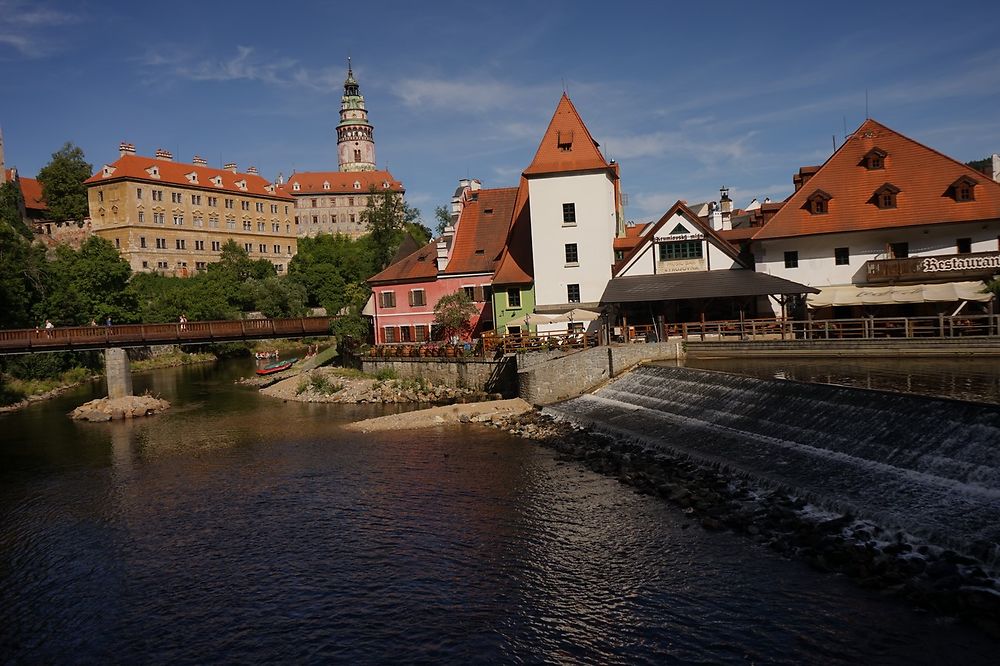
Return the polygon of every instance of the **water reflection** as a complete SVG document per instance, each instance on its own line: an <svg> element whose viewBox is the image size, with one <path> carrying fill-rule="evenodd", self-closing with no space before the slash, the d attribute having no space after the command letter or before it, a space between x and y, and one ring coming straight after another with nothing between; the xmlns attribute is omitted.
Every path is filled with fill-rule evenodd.
<svg viewBox="0 0 1000 666"><path fill-rule="evenodd" d="M1000 358L906 358L884 359L848 358L826 359L780 358L727 358L692 358L685 361L687 367L730 372L768 379L784 379L909 393L970 401L1000 404Z"/></svg>

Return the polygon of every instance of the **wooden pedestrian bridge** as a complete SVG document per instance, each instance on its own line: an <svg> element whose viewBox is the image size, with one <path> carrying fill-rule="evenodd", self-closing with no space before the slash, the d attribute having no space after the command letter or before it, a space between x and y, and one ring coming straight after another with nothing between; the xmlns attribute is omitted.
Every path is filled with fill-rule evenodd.
<svg viewBox="0 0 1000 666"><path fill-rule="evenodd" d="M294 338L329 335L332 317L304 317L299 318L196 321L183 323L133 324L0 330L0 355L46 352L99 350L160 345L212 343L281 338Z"/></svg>

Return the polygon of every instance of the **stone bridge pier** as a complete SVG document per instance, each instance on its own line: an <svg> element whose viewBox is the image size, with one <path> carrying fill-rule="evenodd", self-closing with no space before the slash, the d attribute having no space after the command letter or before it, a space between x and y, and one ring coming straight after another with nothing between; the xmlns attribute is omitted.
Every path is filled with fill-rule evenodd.
<svg viewBox="0 0 1000 666"><path fill-rule="evenodd" d="M133 386L129 359L125 349L121 348L107 348L104 353L105 359L105 372L108 398L114 399L133 395Z"/></svg>

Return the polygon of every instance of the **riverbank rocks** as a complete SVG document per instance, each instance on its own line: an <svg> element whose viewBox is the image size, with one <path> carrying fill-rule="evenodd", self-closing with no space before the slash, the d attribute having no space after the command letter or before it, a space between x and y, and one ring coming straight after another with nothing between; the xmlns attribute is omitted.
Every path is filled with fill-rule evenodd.
<svg viewBox="0 0 1000 666"><path fill-rule="evenodd" d="M495 417L486 424L535 441L556 451L560 460L577 460L595 471L618 479L644 494L654 495L679 507L686 520L683 529L696 524L707 530L732 530L764 544L781 554L803 560L819 571L848 575L864 587L877 589L933 611L972 623L995 637L1000 637L1000 579L996 570L997 544L971 544L965 553L922 541L908 534L847 514L834 513L812 504L788 490L730 472L719 465L702 465L684 456L648 449L636 442L614 439L573 423L534 411L509 417Z"/></svg>
<svg viewBox="0 0 1000 666"><path fill-rule="evenodd" d="M170 402L150 395L142 395L140 396L127 396L115 399L103 398L90 401L73 410L69 415L71 419L91 422L104 422L113 420L130 419L157 414L164 411L170 407Z"/></svg>
<svg viewBox="0 0 1000 666"><path fill-rule="evenodd" d="M418 380L398 379L379 379L362 376L346 376L333 368L319 368L298 374L261 389L262 394L286 400L306 402L339 403L415 403L438 404L466 403L497 399L503 396L470 389L450 387Z"/></svg>

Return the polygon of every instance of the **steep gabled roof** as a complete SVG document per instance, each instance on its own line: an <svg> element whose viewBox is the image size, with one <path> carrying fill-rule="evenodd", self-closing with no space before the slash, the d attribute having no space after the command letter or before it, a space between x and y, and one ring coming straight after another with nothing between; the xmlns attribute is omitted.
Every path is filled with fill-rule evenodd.
<svg viewBox="0 0 1000 666"><path fill-rule="evenodd" d="M49 210L43 196L43 190L40 181L30 178L22 177L18 179L26 210Z"/></svg>
<svg viewBox="0 0 1000 666"><path fill-rule="evenodd" d="M667 224L675 225L674 218L677 214L682 215L689 224L699 230L705 237L734 261L742 265L738 252L731 244L705 223L681 201L677 201L656 223L647 225L640 239L631 250L621 261L615 263L612 271L613 277L617 275L632 262L633 258L642 253L649 244L653 243L658 231Z"/></svg>
<svg viewBox="0 0 1000 666"><path fill-rule="evenodd" d="M264 178L255 174L237 173L224 169L217 169L199 165L182 163L130 154L126 154L114 162L103 167L84 182L91 185L122 180L134 180L200 189L206 191L218 191L241 195L252 195L280 199L292 199L286 194L282 193ZM191 174L197 174L197 182L193 182L187 177ZM239 188L239 182L245 182L246 190ZM156 167L157 176L153 176L149 171ZM219 186L214 185L213 180L218 178Z"/></svg>
<svg viewBox="0 0 1000 666"><path fill-rule="evenodd" d="M405 192L402 183L395 179L389 171L368 171L350 172L330 171L328 172L303 172L293 173L285 184L279 187L286 193L293 196L343 194L363 194L368 192L371 187L381 190L387 190L395 192ZM357 182L359 187L354 187ZM297 184L299 189L295 190Z"/></svg>
<svg viewBox="0 0 1000 666"><path fill-rule="evenodd" d="M497 268L493 278L493 285L524 285L533 283L533 261L531 241L531 229L530 208L528 204L528 192L527 181L522 175L517 192L517 197L514 205L511 223L504 248L498 260Z"/></svg>
<svg viewBox="0 0 1000 666"><path fill-rule="evenodd" d="M805 185L791 195L780 211L754 236L754 240L793 237L805 235L846 232L1000 218L1000 185L973 169L915 141L869 118L864 122L808 181ZM880 209L873 201L873 194L887 181L900 190L895 208ZM964 174L977 182L974 201L957 201L950 190L953 184ZM829 195L828 212L816 214L810 212L807 201L818 190ZM867 168L864 159L875 147L886 153L881 168Z"/></svg>
<svg viewBox="0 0 1000 666"><path fill-rule="evenodd" d="M368 279L368 285L375 286L382 284L417 282L434 280L437 275L437 269L436 260L437 256L436 241L432 240L416 251L391 264L382 271Z"/></svg>
<svg viewBox="0 0 1000 666"><path fill-rule="evenodd" d="M592 137L567 95L563 93L554 114L531 163L523 173L527 176L552 173L578 171L607 168L609 165L601 153L597 143Z"/></svg>
<svg viewBox="0 0 1000 666"><path fill-rule="evenodd" d="M512 215L519 188L480 189L473 193L475 197L464 205L456 229L450 258L443 274L488 273L492 274L496 267L499 255L502 251L511 225Z"/></svg>

